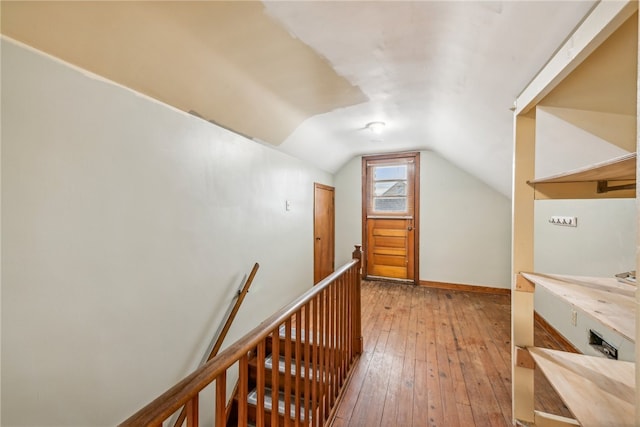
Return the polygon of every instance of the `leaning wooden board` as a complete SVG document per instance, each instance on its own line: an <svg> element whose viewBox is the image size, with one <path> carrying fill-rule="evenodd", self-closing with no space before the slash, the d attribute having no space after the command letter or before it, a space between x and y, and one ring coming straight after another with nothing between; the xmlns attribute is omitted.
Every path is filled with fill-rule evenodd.
<svg viewBox="0 0 640 427"><path fill-rule="evenodd" d="M620 282L614 278L602 278L575 276L522 273L525 278L539 286L543 287L593 317L604 325L614 330L630 341L635 343L636 329L635 319L636 313L636 302L635 298L636 286Z"/></svg>
<svg viewBox="0 0 640 427"><path fill-rule="evenodd" d="M631 362L620 361L553 350L531 347L529 351L538 366L570 410L583 427L622 427L635 425L635 364Z"/></svg>
<svg viewBox="0 0 640 427"><path fill-rule="evenodd" d="M536 179L529 182L530 184L545 183L579 182L605 180L611 181L614 180L636 180L636 153L629 153L617 158L574 170L564 173L552 176Z"/></svg>

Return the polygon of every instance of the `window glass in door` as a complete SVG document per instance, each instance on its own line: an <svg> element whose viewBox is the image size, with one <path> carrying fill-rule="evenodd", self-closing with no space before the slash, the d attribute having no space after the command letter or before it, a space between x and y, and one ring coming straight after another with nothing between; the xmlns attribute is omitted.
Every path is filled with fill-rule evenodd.
<svg viewBox="0 0 640 427"><path fill-rule="evenodd" d="M407 163L400 165L390 165L372 166L373 179L372 180L372 200L371 212L375 214L381 214L392 213L396 214L403 213L407 213L408 206L407 199Z"/></svg>

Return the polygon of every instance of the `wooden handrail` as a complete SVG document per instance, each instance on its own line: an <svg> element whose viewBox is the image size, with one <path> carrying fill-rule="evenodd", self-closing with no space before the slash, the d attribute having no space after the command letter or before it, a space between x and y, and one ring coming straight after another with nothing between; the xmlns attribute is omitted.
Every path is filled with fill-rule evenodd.
<svg viewBox="0 0 640 427"><path fill-rule="evenodd" d="M259 263L256 262L242 288L238 295L233 307L226 320L209 353L203 361L201 365L207 362L217 355L241 305L256 275L259 268ZM182 426L186 417L186 407L183 406L174 424L174 427Z"/></svg>
<svg viewBox="0 0 640 427"><path fill-rule="evenodd" d="M310 302L327 290L336 282L346 276L348 280L357 278L357 285L352 293L355 305L350 312L353 318L351 335L353 342L347 344L354 349L353 354L360 354L362 347L362 336L360 328L359 274L355 273L360 260L354 259L341 267L291 303L272 315L251 331L161 395L122 423L119 426L161 426L163 422L184 405L197 401L200 391L219 378L226 378L227 369L242 359L246 360L249 353L255 350L257 346L287 321L290 326L290 319Z"/></svg>
<svg viewBox="0 0 640 427"><path fill-rule="evenodd" d="M206 362L216 356L222 345L240 307L257 273L259 267L259 263L255 263L242 289L239 294L235 304L222 329L222 330L208 356Z"/></svg>

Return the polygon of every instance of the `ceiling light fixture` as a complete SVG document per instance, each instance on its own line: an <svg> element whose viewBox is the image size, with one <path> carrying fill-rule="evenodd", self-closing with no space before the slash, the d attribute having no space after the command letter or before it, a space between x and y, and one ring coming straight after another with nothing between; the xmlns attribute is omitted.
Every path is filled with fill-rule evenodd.
<svg viewBox="0 0 640 427"><path fill-rule="evenodd" d="M374 121L376 122L371 122L366 125L365 128L370 130L373 133L379 135L381 134L383 130L386 125L385 122L379 121Z"/></svg>

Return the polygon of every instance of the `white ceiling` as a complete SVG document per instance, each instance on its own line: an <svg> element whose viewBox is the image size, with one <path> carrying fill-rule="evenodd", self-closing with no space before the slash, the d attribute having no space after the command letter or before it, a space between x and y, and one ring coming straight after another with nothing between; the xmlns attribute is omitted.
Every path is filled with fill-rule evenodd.
<svg viewBox="0 0 640 427"><path fill-rule="evenodd" d="M328 60L338 74L360 88L368 98L367 102L313 116L305 120L279 147L284 151L334 172L356 154L422 149L431 149L510 198L511 192L512 160L512 114L509 109L520 92L591 9L595 1L509 1L487 2L437 1L389 2L331 1L296 2L265 1L266 11L292 34ZM363 127L368 123L380 120L387 124L381 140Z"/></svg>
<svg viewBox="0 0 640 427"><path fill-rule="evenodd" d="M30 2L2 0L1 33L126 86L258 140L262 140L330 172L335 172L356 155L409 150L432 150L510 198L511 191L512 157L512 114L509 109L520 92L591 9L596 1L261 1L145 1L141 2L65 1ZM383 121L387 124L381 139L362 128L371 121Z"/></svg>

